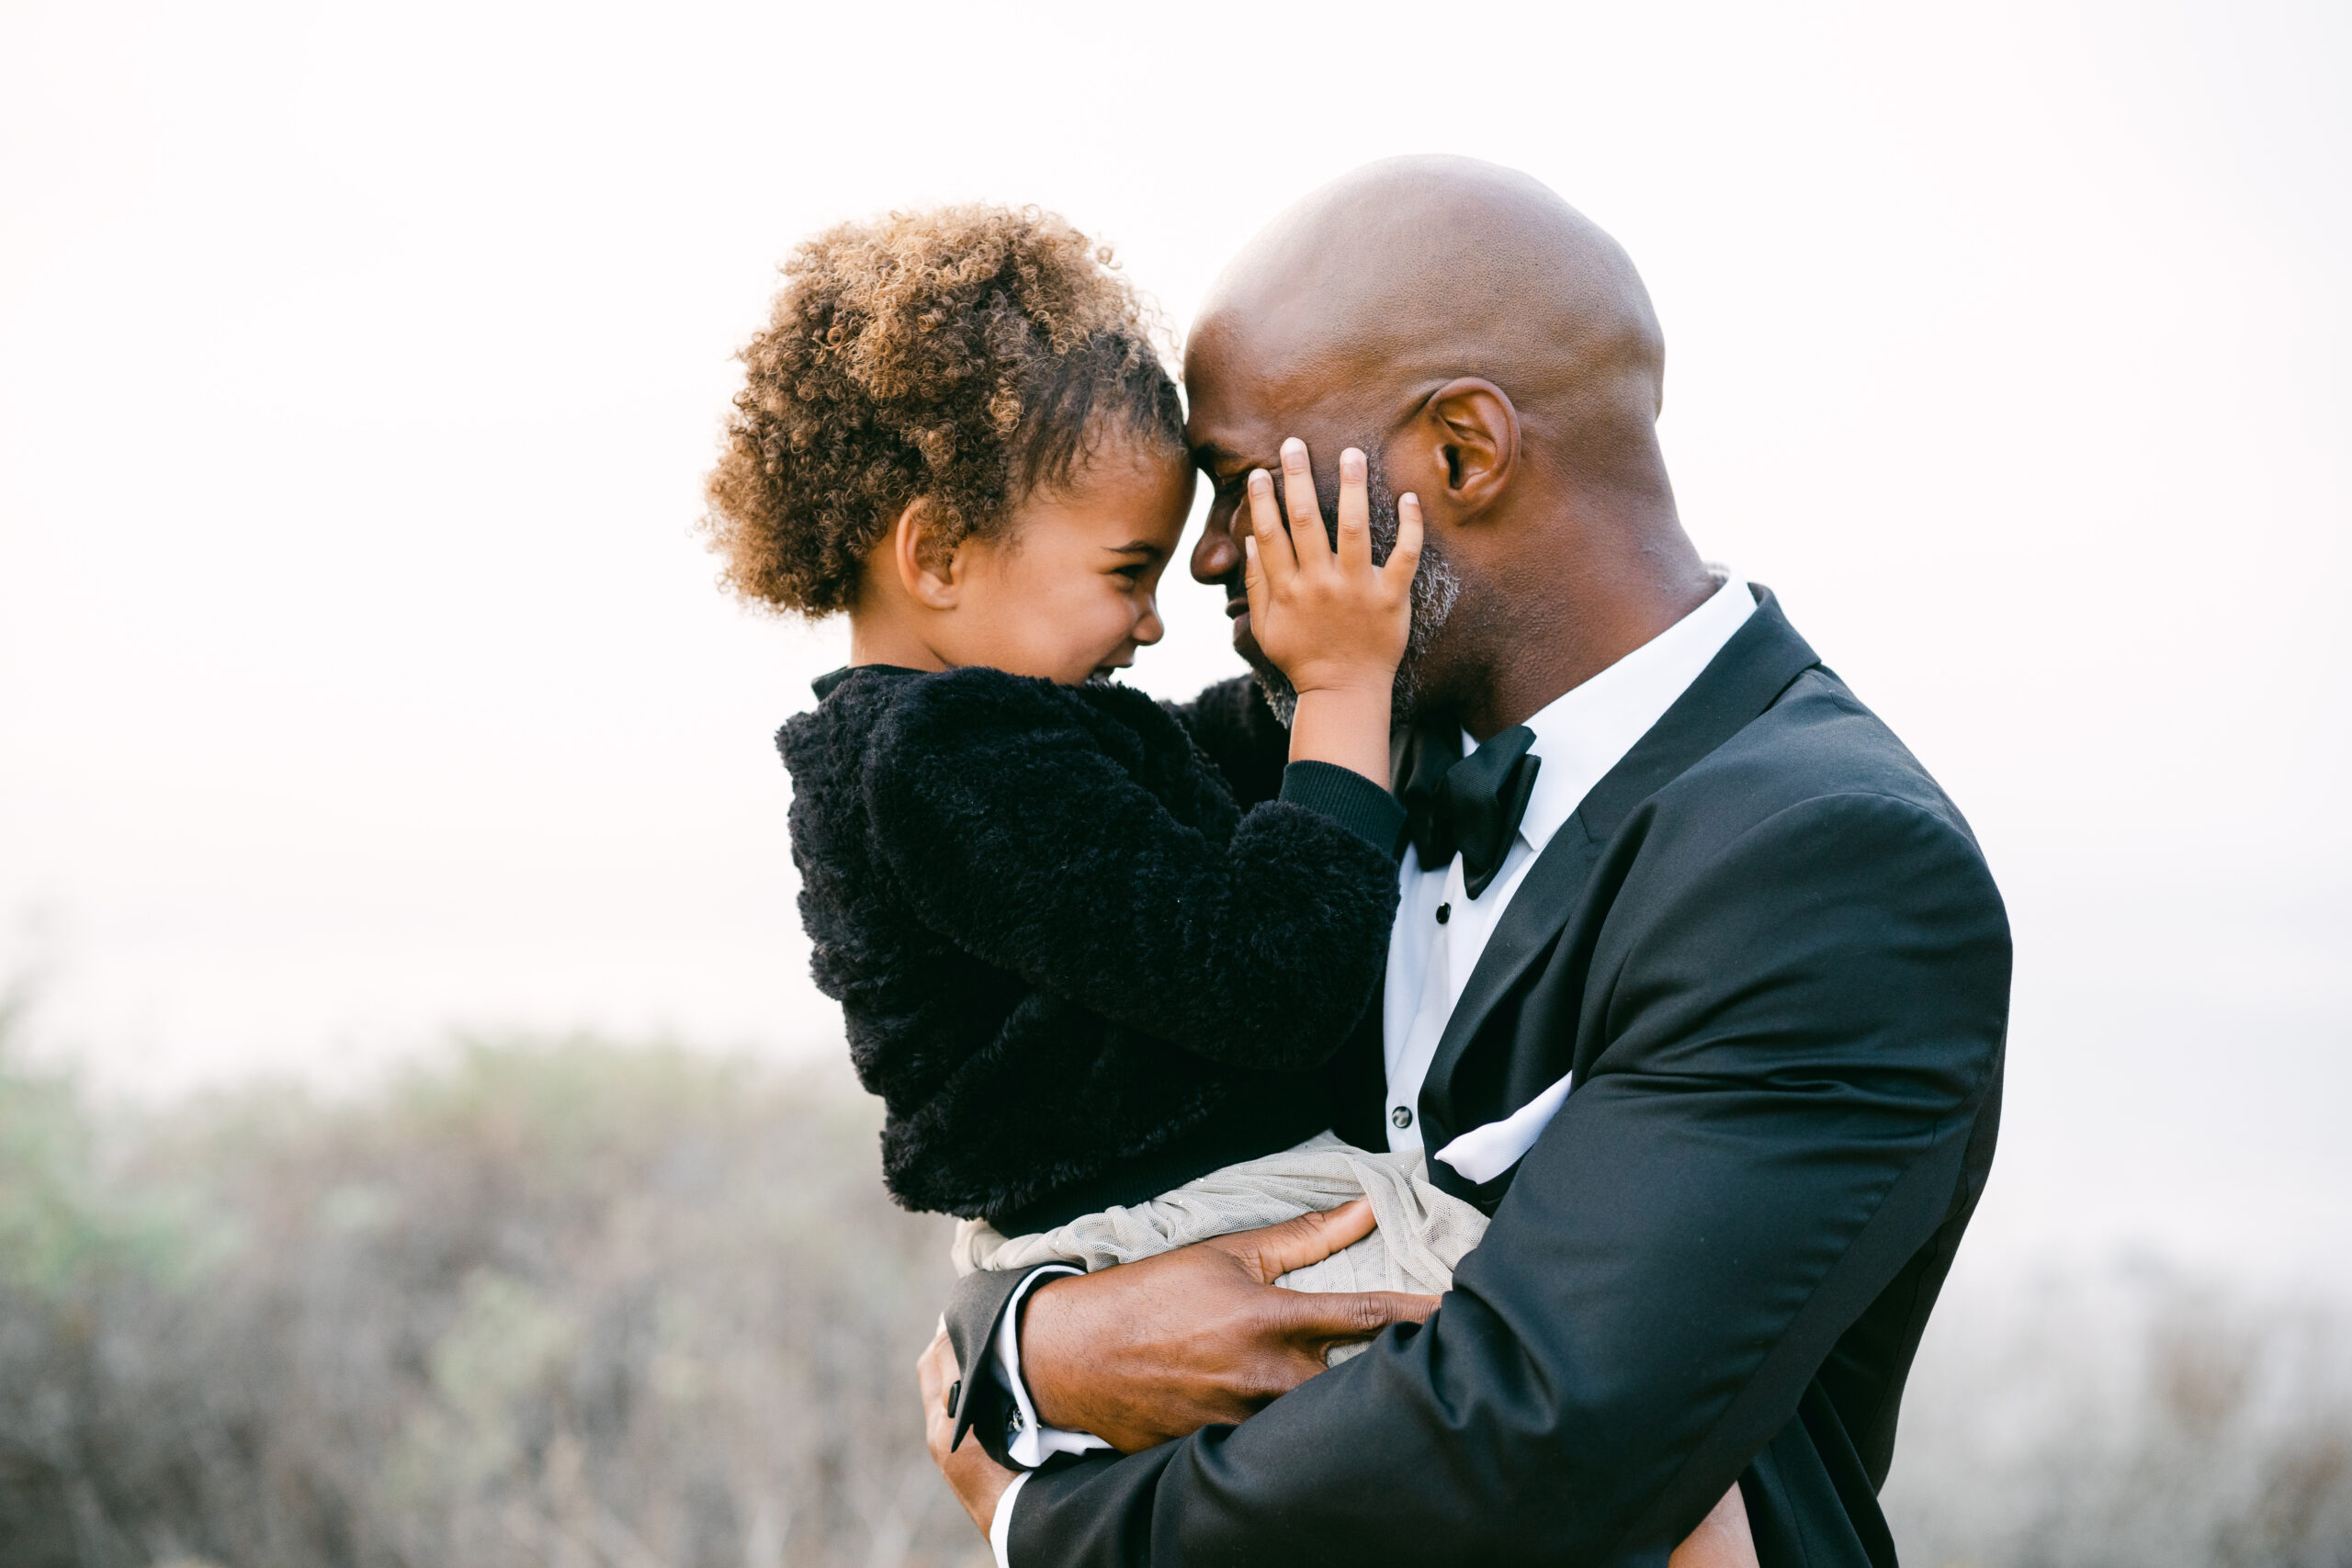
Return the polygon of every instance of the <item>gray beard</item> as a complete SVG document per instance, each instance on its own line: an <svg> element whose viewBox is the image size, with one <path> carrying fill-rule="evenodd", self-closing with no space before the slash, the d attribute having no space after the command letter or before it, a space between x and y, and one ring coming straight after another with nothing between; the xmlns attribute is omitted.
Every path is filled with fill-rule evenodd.
<svg viewBox="0 0 2352 1568"><path fill-rule="evenodd" d="M1436 540L1425 530L1421 555L1411 587L1408 639L1392 690L1392 724L1401 726L1411 718L1419 694L1419 673L1429 646L1453 612L1463 585L1459 572L1443 554ZM1385 563L1395 546L1399 526L1396 500L1378 461L1368 456L1367 495L1372 551L1375 563ZM1271 710L1286 729L1293 724L1298 701L1295 686L1280 670L1255 649L1247 657ZM1336 540L1337 515L1326 512L1325 525ZM1356 443L1368 455L1377 449L1371 441Z"/></svg>

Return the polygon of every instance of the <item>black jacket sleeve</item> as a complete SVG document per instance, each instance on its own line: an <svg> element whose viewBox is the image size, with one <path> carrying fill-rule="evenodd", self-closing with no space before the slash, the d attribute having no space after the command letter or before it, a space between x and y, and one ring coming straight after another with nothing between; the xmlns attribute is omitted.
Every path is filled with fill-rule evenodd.
<svg viewBox="0 0 2352 1568"><path fill-rule="evenodd" d="M1221 1063L1273 1070L1315 1066L1333 1052L1364 1012L1379 983L1397 895L1396 863L1387 852L1326 812L1277 799L1251 809L1223 842L1180 820L1137 780L1136 768L1200 769L1183 738L1152 704L1137 699L1174 755L1118 757L1110 750L1149 743L1116 725L1090 725L1071 695L987 671L954 689L901 705L877 735L865 784L867 809L882 855L922 920L968 952L1093 1013ZM1363 780L1363 789L1396 809L1385 792Z"/></svg>
<svg viewBox="0 0 2352 1568"><path fill-rule="evenodd" d="M1279 795L1289 750L1289 730L1275 718L1254 677L1244 675L1208 686L1189 703L1163 705L1223 776L1239 806L1246 808Z"/></svg>
<svg viewBox="0 0 2352 1568"><path fill-rule="evenodd" d="M1836 1342L1962 1203L1962 1153L1998 1077L2010 951L2000 902L1973 842L1922 807L1874 795L1815 797L1765 819L1648 910L1623 960L1585 986L1581 1016L1607 1043L1521 1167L1487 1234L1428 1324L1390 1329L1364 1354L1309 1382L1239 1427L1212 1427L1137 1456L1086 1460L1038 1472L1016 1501L1010 1559L1023 1568L1150 1563L1664 1563L1668 1551L1793 1416Z"/></svg>
<svg viewBox="0 0 2352 1568"><path fill-rule="evenodd" d="M1009 1468L1019 1468L1006 1448L1006 1417L1014 1408L1012 1397L997 1377L991 1349L1003 1316L1023 1280L1046 1271L1074 1272L1066 1266L1048 1264L1018 1270L980 1270L960 1277L941 1316L958 1366L949 1413L954 1421L951 1450L970 1437L979 1441L997 1462Z"/></svg>

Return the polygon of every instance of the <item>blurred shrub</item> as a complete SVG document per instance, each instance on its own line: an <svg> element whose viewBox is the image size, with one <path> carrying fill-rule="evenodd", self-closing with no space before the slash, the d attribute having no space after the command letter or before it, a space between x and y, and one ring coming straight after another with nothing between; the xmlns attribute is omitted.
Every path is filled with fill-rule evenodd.
<svg viewBox="0 0 2352 1568"><path fill-rule="evenodd" d="M7 1568L780 1568L784 1564L986 1563L988 1554L923 1456L910 1370L946 1291L945 1222L903 1214L881 1195L871 1107L838 1089L680 1053L574 1043L475 1048L353 1105L256 1090L135 1118L96 1118L67 1081L0 1059L0 1564ZM2352 1568L2352 1346L2332 1308L2272 1303L2154 1269L2040 1282L1973 1279L1964 1269L1934 1323L1912 1382L1887 1508L1911 1568Z"/></svg>
<svg viewBox="0 0 2352 1568"><path fill-rule="evenodd" d="M231 1565L729 1565L986 1562L986 1549L938 1482L922 1450L910 1370L946 1291L944 1222L901 1213L881 1193L871 1112L849 1095L683 1053L573 1044L475 1049L355 1106L254 1091L100 1130L67 1083L0 1062L0 1560L12 1568L108 1568L192 1561Z"/></svg>
<svg viewBox="0 0 2352 1568"><path fill-rule="evenodd" d="M1906 1395L1895 1467L1883 1500L1911 1568L2352 1568L2352 1335L2340 1304L2322 1300L2267 1300L2242 1287L2144 1262L2104 1271L1968 1281L1940 1304Z"/></svg>

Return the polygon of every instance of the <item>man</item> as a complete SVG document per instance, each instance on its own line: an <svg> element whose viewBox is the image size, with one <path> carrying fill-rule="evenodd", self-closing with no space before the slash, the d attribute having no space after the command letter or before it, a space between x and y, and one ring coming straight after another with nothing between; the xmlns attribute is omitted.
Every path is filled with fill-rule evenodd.
<svg viewBox="0 0 2352 1568"><path fill-rule="evenodd" d="M1427 583L1398 695L1412 727L1397 777L1411 819L1382 1007L1334 1067L1338 1131L1359 1145L1427 1149L1431 1179L1494 1216L1437 1312L1398 1297L1301 1296L1266 1281L1362 1230L1360 1214L1326 1215L1089 1276L967 1279L922 1369L936 1457L1013 1568L1080 1563L1660 1563L1736 1482L1762 1568L1894 1562L1875 1495L1890 1462L1903 1378L1993 1157L2011 956L2001 900L1963 818L1917 761L1817 659L1762 590L1713 579L1681 530L1656 435L1664 350L1645 291L1620 247L1537 183L1483 164L1423 158L1372 165L1305 199L1235 261L1194 328L1186 361L1192 441L1216 493L1193 571L1240 598L1233 522L1251 468L1277 468L1287 436L1327 461L1350 444L1369 454L1383 494L1422 498ZM1097 1433L1116 1444L1017 1474L958 1436L960 1424L1009 1412L1012 1423ZM1323 1371L1324 1347L1379 1331L1366 1353ZM991 1345L1022 1390L1008 1399L984 1369Z"/></svg>

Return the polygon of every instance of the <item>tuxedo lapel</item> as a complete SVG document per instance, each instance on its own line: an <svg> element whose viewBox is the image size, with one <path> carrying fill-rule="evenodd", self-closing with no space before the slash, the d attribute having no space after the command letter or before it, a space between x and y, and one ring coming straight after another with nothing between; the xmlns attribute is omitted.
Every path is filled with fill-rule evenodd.
<svg viewBox="0 0 2352 1568"><path fill-rule="evenodd" d="M1452 1097L1455 1069L1487 1020L1557 942L1604 847L1636 807L1761 715L1817 657L1782 615L1770 590L1753 584L1758 608L1665 715L1591 790L1535 860L1497 924L1442 1032L1419 1098L1425 1145L1433 1150L1472 1125L1516 1108L1477 1108L1477 1121L1467 1121Z"/></svg>

